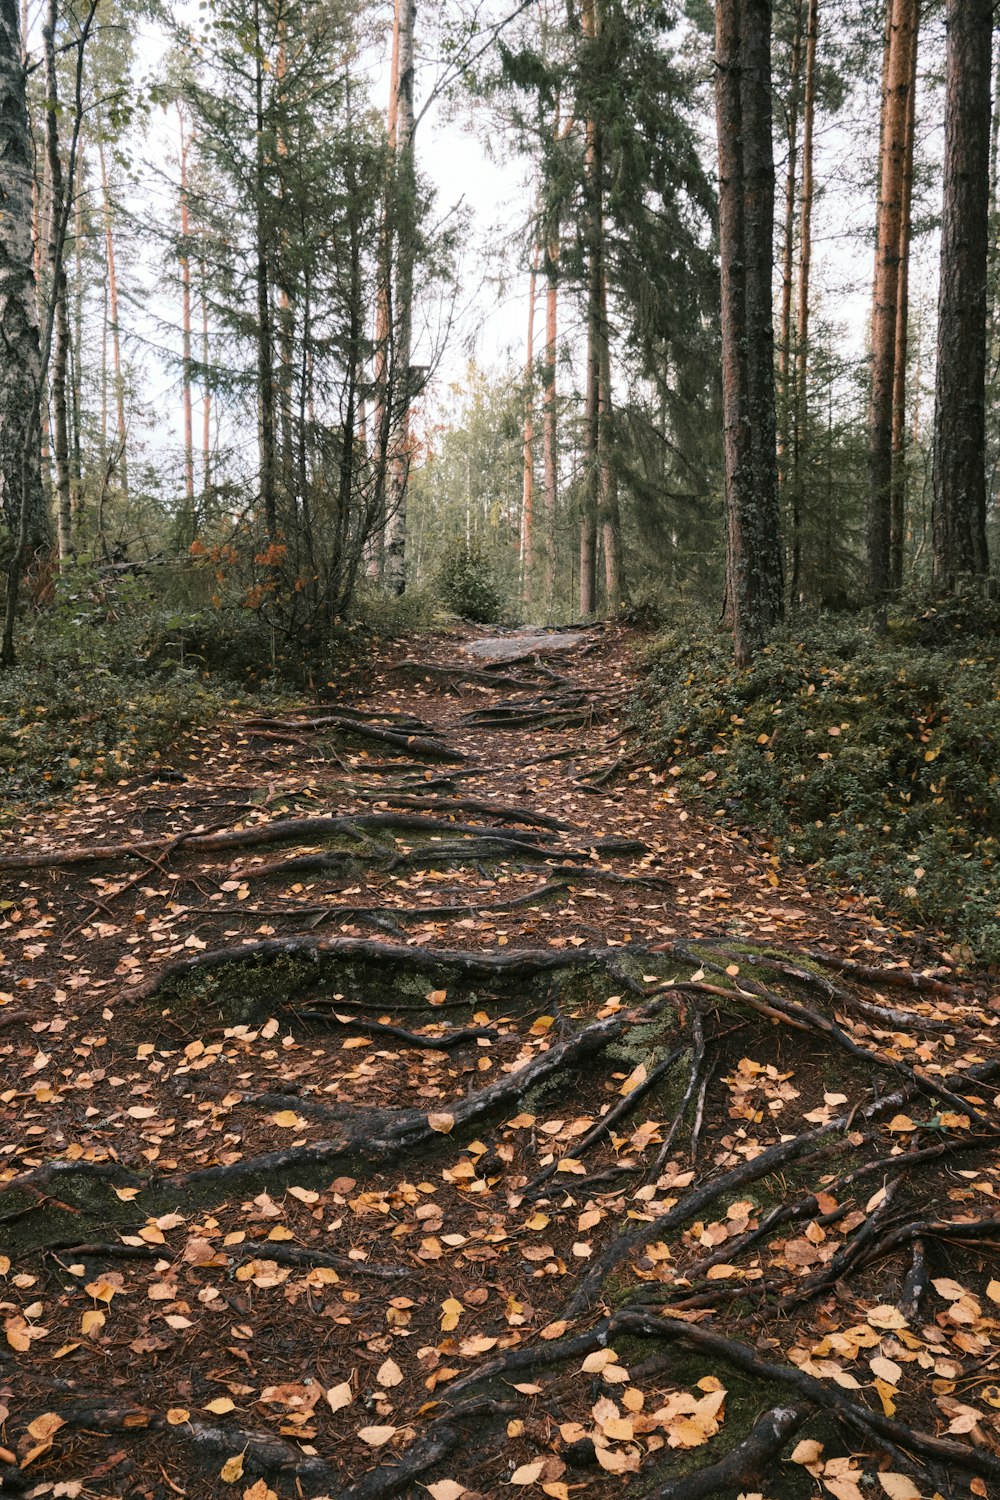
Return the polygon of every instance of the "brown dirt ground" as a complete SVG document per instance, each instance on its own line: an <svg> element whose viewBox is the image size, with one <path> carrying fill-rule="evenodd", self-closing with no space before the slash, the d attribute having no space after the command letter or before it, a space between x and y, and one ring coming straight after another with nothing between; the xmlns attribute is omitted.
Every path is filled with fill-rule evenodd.
<svg viewBox="0 0 1000 1500"><path fill-rule="evenodd" d="M414 653L430 668L484 667L462 653L472 629L396 644L356 667L343 691L265 722L240 717L167 749L147 774L111 788L82 784L70 802L23 821L0 857L43 855L39 865L6 871L0 908L0 1492L92 1496L502 1496L674 1496L691 1471L719 1463L766 1411L797 1396L781 1382L677 1341L676 1319L735 1338L756 1359L804 1372L874 1414L961 1447L971 1467L810 1409L780 1456L701 1492L737 1496L1000 1495L1000 1283L991 1272L998 1160L995 1088L960 1075L997 1061L998 1003L985 980L953 972L934 934L894 932L860 896L823 889L767 848L683 807L666 772L644 761L623 728L635 674L632 636L607 626L563 656L500 665L511 686L400 667ZM418 823L216 850L184 845L197 832L271 826L276 819L398 813ZM515 1079L585 1027L626 1017L615 1041L465 1122L452 1113L469 1091ZM465 759L448 762L307 723L349 707L391 729L436 738ZM731 1182L763 1152L845 1116L821 1155ZM486 810L445 805L463 797L522 811L501 826L510 844L455 851L472 833L420 829L419 819L501 827ZM469 978L425 953L547 954L550 964ZM199 970L200 956L288 936L314 949ZM467 1025L482 1032L439 1051L397 1034L371 1035L377 1020L431 1038ZM917 1221L925 1221L926 1288L914 1307L905 1303ZM600 1323L637 1306L676 1329L663 1338ZM465 717L512 703L527 723L471 725ZM133 844L142 850L68 864L69 848ZM405 1110L418 1126L393 1152L379 1144ZM801 956L819 952L881 973L843 973ZM328 869L287 867L292 857L327 851ZM877 1100L913 1080L923 1086L880 1113ZM797 954L798 978L754 957ZM595 1329L594 1347L563 1358L566 1341ZM797 1213L754 1239L753 1230L783 1205ZM623 1112L590 1146L588 1132L616 1105ZM706 1037L703 1067L691 1050L696 1022ZM651 1087L648 1077L670 1051L680 1055ZM633 1015L656 992L661 1011ZM930 1097L947 1074L951 1099Z"/></svg>

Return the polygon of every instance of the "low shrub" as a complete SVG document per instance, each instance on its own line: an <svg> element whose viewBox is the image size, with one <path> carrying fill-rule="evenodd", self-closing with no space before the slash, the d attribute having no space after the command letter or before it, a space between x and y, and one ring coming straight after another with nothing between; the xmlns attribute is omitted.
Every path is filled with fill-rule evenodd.
<svg viewBox="0 0 1000 1500"><path fill-rule="evenodd" d="M738 824L759 829L778 840L787 855L852 883L899 917L940 929L988 962L1000 961L1000 634L993 605L956 601L899 615L882 633L871 620L855 617L791 622L744 672L732 668L730 637L707 619L666 630L648 650L641 712L650 749L693 798L709 803Z"/></svg>
<svg viewBox="0 0 1000 1500"><path fill-rule="evenodd" d="M494 564L486 550L475 544L467 546L463 544L449 551L442 560L437 576L437 587L444 605L463 619L482 624L500 623L505 615L503 591Z"/></svg>

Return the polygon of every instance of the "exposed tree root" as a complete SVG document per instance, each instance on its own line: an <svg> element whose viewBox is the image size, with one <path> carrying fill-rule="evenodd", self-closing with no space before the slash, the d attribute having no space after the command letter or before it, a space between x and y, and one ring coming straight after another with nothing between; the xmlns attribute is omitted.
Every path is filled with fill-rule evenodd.
<svg viewBox="0 0 1000 1500"><path fill-rule="evenodd" d="M387 804L391 807L399 807L430 811L479 813L487 816L500 823L511 823L548 829L557 832L581 831L569 823L526 806L513 806L475 797L439 797L387 792L365 793L366 798Z"/></svg>
<svg viewBox="0 0 1000 1500"><path fill-rule="evenodd" d="M327 938L298 934L252 941L237 948L230 947L187 954L167 964L146 979L124 991L133 1001L148 1000L162 991L165 986L190 975L281 957L305 958L318 964L323 961L364 960L419 969L447 971L457 979L480 980L499 978L530 979L549 972L593 964L605 968L619 979L617 967L622 957L621 950L610 948L581 948L569 954L550 949L526 949L492 953L479 953L393 945L366 938L341 937Z"/></svg>
<svg viewBox="0 0 1000 1500"><path fill-rule="evenodd" d="M208 853L291 842L304 843L340 835L357 837L359 832L424 832L498 839L507 842L510 836L503 830L493 830L482 824L464 824L448 819L401 813L362 813L339 816L291 817L213 833L192 833L166 841L152 840L114 845L99 845L40 852L31 850L0 856L0 870L61 867L116 860L130 856L165 855L184 843L189 851ZM551 839L549 831L520 830L513 842L517 848ZM580 851L569 851L572 858Z"/></svg>
<svg viewBox="0 0 1000 1500"><path fill-rule="evenodd" d="M58 1444L63 1433L86 1430L103 1434L116 1434L144 1430L171 1436L190 1445L205 1457L216 1460L242 1454L244 1472L248 1477L281 1478L296 1480L311 1487L322 1486L329 1489L338 1483L337 1473L318 1455L310 1455L266 1430L211 1425L194 1416L175 1426L170 1424L163 1412L132 1404L115 1405L97 1396L58 1405L57 1414L63 1424L54 1435L54 1442ZM370 1492L388 1494L391 1490Z"/></svg>
<svg viewBox="0 0 1000 1500"><path fill-rule="evenodd" d="M468 760L468 756L437 738L370 723L364 720L338 713L315 718L305 723L275 720L258 723L256 732L251 721L245 726L251 734L255 732L275 733L283 730L295 733L335 730L348 737L391 747L409 755L432 761L463 762Z"/></svg>
<svg viewBox="0 0 1000 1500"><path fill-rule="evenodd" d="M759 1419L744 1440L717 1462L695 1472L672 1480L646 1493L644 1500L708 1500L733 1487L743 1488L755 1484L769 1474L771 1464L810 1415L811 1407L805 1403L772 1408Z"/></svg>
<svg viewBox="0 0 1000 1500"><path fill-rule="evenodd" d="M840 1048L850 1055L864 1059L887 1071L894 1072L914 1085L931 1099L947 1101L960 1111L968 1114L980 1124L988 1128L989 1122L972 1103L948 1088L943 1078L926 1076L899 1059L857 1043L835 1022L812 1008L790 1000L741 975L734 979L734 996L747 1003L754 1003L753 997L759 997L769 1009L764 1013L787 1020L803 1029L812 1027L824 1034ZM695 955L681 943L671 943L662 949L722 975L728 972L726 968L702 955Z"/></svg>
<svg viewBox="0 0 1000 1500"><path fill-rule="evenodd" d="M875 968L866 966L840 956L816 950L808 950L807 955L811 960L864 983L913 990L946 998L954 998L959 991L955 983L948 983L934 976L898 967Z"/></svg>
<svg viewBox="0 0 1000 1500"><path fill-rule="evenodd" d="M461 683L487 685L491 688L502 687L514 690L538 690L537 678L523 677L460 665L444 665L407 660L392 668L393 675L426 680L429 685L440 684L446 689L454 689Z"/></svg>

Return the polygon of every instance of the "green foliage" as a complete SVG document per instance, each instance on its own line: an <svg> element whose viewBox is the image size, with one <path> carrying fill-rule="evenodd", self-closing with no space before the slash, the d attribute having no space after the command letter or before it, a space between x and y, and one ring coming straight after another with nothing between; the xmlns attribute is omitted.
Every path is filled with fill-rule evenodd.
<svg viewBox="0 0 1000 1500"><path fill-rule="evenodd" d="M498 623L503 615L503 595L492 560L484 548L477 544L459 544L445 554L440 566L437 579L439 593L446 606L464 619L480 623Z"/></svg>
<svg viewBox="0 0 1000 1500"><path fill-rule="evenodd" d="M645 731L653 750L686 792L737 822L774 836L787 856L854 884L896 916L941 929L988 961L1000 961L1000 608L960 599L891 621L886 635L859 617L793 622L745 672L732 669L730 637L707 620L695 631L690 620L665 632L649 650L644 698Z"/></svg>
<svg viewBox="0 0 1000 1500"><path fill-rule="evenodd" d="M6 816L18 811L17 803L37 804L50 795L64 793L80 781L108 782L142 769L154 771L161 757L185 730L210 723L232 698L232 685L207 682L206 674L177 650L172 660L166 644L172 621L160 612L150 612L147 600L135 591L123 591L112 601L78 585L48 612L36 618L21 645L19 666L0 675L0 765L7 791L2 810Z"/></svg>

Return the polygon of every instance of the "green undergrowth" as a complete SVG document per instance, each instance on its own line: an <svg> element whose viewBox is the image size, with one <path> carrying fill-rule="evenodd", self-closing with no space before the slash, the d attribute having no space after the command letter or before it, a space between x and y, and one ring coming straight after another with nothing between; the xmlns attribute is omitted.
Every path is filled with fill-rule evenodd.
<svg viewBox="0 0 1000 1500"><path fill-rule="evenodd" d="M0 822L61 797L81 783L100 785L157 769L189 731L207 728L222 715L302 700L303 693L321 699L337 698L356 663L369 660L376 641L424 626L428 616L427 600L388 601L361 597L351 621L338 621L317 640L304 643L275 628L265 616L228 597L211 603L197 596L196 579L165 580L153 575L110 581L97 570L82 564L57 584L54 600L26 615L17 640L17 667L0 672Z"/></svg>
<svg viewBox="0 0 1000 1500"><path fill-rule="evenodd" d="M896 919L937 929L983 962L1000 963L1000 605L960 599L891 616L884 631L870 617L793 618L747 670L733 669L730 636L709 619L669 627L647 648L639 716L648 751L685 793L731 823L773 839L779 852L875 899Z"/></svg>

